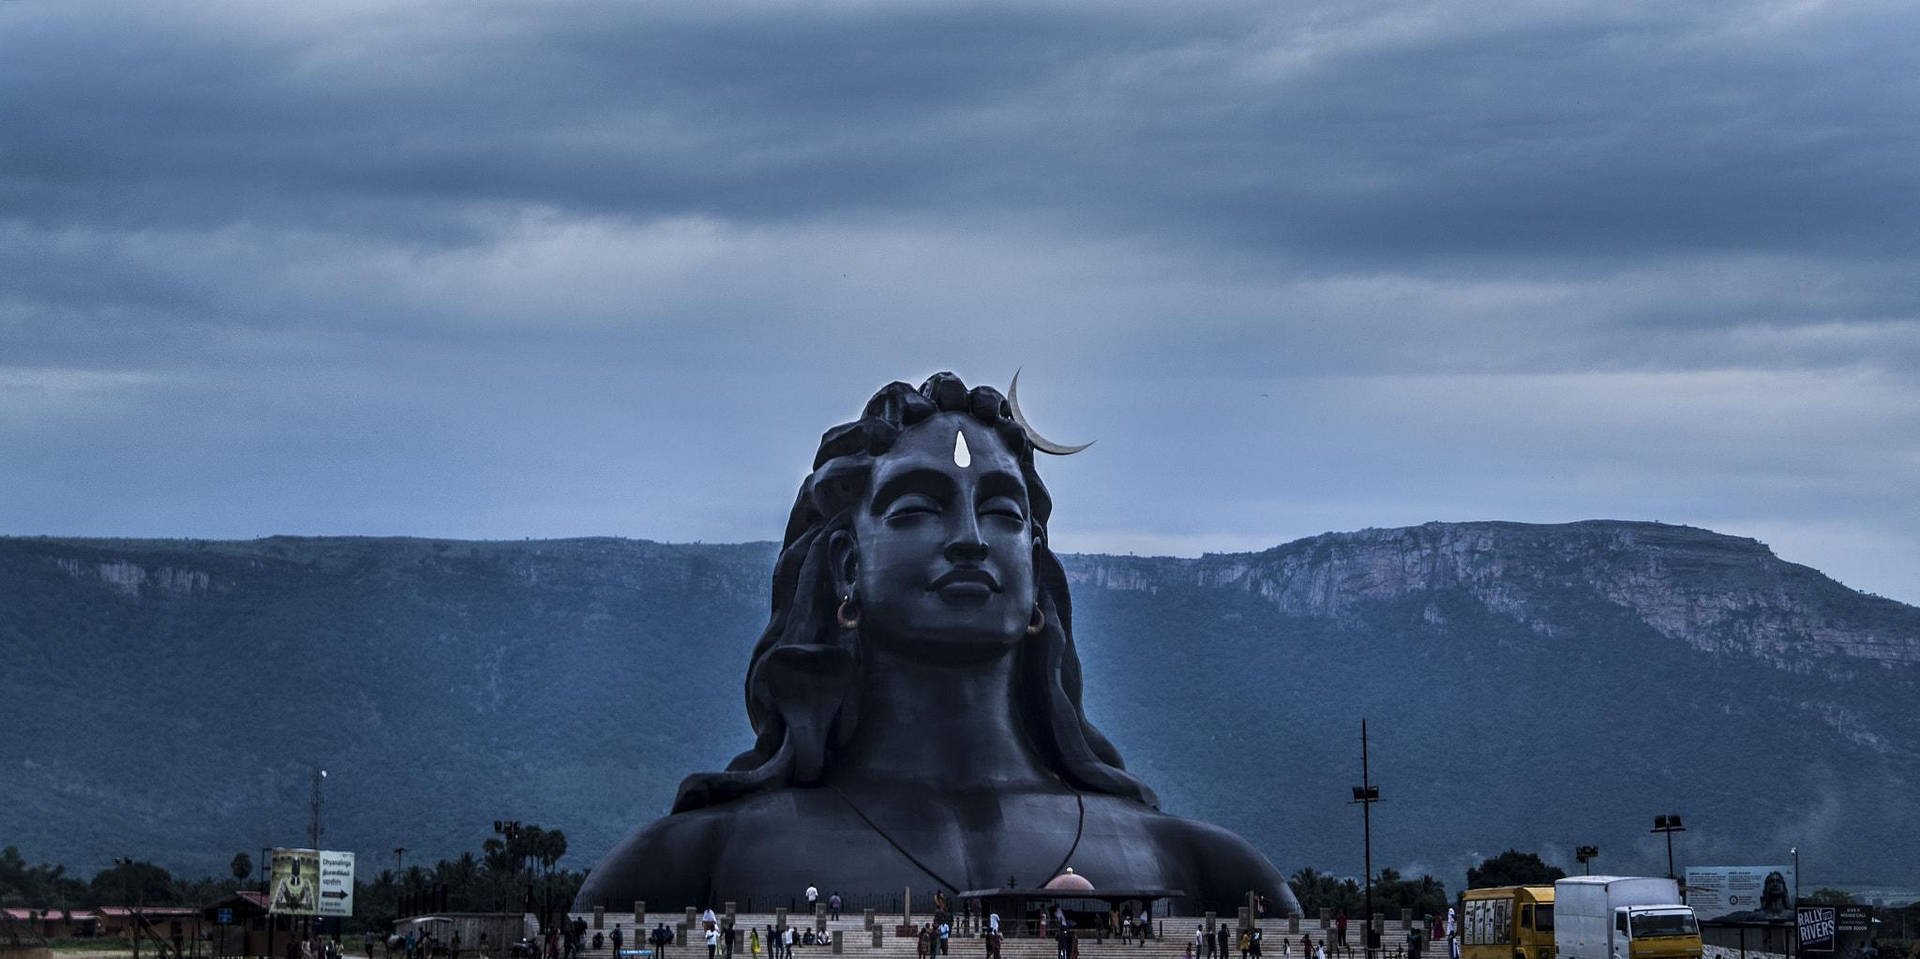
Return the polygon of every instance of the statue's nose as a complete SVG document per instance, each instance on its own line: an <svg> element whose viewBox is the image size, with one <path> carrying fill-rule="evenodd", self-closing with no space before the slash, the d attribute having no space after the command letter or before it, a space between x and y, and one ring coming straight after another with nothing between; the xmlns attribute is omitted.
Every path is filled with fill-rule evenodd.
<svg viewBox="0 0 1920 959"><path fill-rule="evenodd" d="M945 547L944 555L951 562L979 562L988 556L988 546L980 532L977 518L968 510L959 511L959 522L953 536Z"/></svg>

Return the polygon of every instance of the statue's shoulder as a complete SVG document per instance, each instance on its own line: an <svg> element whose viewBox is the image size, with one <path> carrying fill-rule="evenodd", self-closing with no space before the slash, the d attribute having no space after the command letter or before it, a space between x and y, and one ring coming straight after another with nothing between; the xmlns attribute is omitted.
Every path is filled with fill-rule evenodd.
<svg viewBox="0 0 1920 959"><path fill-rule="evenodd" d="M758 887L759 873L787 859L802 859L808 870L815 868L806 856L785 855L811 836L806 825L833 820L828 814L842 813L827 790L776 789L658 819L628 835L592 870L575 901L575 911L590 911L595 905L624 909L636 901L680 907L711 903L716 884L739 893Z"/></svg>
<svg viewBox="0 0 1920 959"><path fill-rule="evenodd" d="M1208 908L1230 910L1234 904L1243 903L1247 892L1252 891L1266 895L1275 914L1280 915L1298 911L1297 903L1282 875L1265 856L1239 835L1213 824L1164 814L1154 816L1153 831L1162 855L1182 865L1190 883L1202 886L1187 891L1208 904Z"/></svg>
<svg viewBox="0 0 1920 959"><path fill-rule="evenodd" d="M610 911L627 908L636 901L672 908L706 901L710 878L708 867L725 838L727 819L723 806L669 815L629 833L592 869L575 901L574 911L589 911L596 906L605 906Z"/></svg>

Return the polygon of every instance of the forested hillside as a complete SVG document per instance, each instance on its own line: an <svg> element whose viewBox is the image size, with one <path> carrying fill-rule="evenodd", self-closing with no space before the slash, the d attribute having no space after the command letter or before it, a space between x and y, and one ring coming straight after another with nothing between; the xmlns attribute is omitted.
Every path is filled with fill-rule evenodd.
<svg viewBox="0 0 1920 959"><path fill-rule="evenodd" d="M1664 844L1646 831L1654 813L1685 814L1680 863L1777 862L1796 844L1812 880L1920 883L1910 823L1920 820L1920 609L1854 592L1749 541L1680 526L1593 522L1549 527L1487 522L1328 534L1262 552L1199 559L1069 556L1089 713L1171 809L1242 831L1287 874L1302 866L1359 873L1359 811L1345 802L1359 775L1359 719L1370 719L1373 775L1387 800L1374 813L1374 863L1437 876L1456 889L1467 866L1511 846L1567 861L1575 844L1599 844L1608 871L1665 871ZM310 768L327 767L323 844L383 861L395 845L432 858L475 847L501 817L565 829L571 868L582 868L628 829L664 813L683 774L722 766L750 737L740 696L746 656L765 620L772 545L672 545L613 539L505 542L275 538L246 542L0 538L0 842L86 872L131 854L195 874L219 874L237 851L306 841Z"/></svg>

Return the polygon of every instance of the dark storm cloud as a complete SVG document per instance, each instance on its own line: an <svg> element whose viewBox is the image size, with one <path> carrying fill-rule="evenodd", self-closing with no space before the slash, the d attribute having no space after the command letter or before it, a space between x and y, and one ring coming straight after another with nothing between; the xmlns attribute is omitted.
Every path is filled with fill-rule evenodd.
<svg viewBox="0 0 1920 959"><path fill-rule="evenodd" d="M1913 249L1906 205L1916 193L1908 106L1920 91L1920 54L1879 39L1909 21L1897 9L1793 13L1787 8L1300 7L1281 13L1243 6L1174 14L1138 7L852 5L821 8L435 5L300 19L246 7L13 8L5 71L9 127L26 132L4 162L10 205L24 215L112 223L212 223L280 217L328 229L421 231L428 240L469 241L459 209L469 203L533 204L639 218L706 214L744 222L851 216L1026 217L1297 256L1394 260L1519 254L1638 255L1669 249Z"/></svg>
<svg viewBox="0 0 1920 959"><path fill-rule="evenodd" d="M515 536L602 533L708 540L768 537L820 430L849 416L875 385L948 367L993 382L1025 362L1049 425L1102 441L1097 458L1053 464L1071 549L1253 548L1327 529L1444 519L1660 518L1750 532L1859 586L1909 582L1920 569L1920 422L1920 159L1918 13L1897 4L1315 4L599 4L0 4L0 461L12 466L0 532L238 535L285 531Z"/></svg>

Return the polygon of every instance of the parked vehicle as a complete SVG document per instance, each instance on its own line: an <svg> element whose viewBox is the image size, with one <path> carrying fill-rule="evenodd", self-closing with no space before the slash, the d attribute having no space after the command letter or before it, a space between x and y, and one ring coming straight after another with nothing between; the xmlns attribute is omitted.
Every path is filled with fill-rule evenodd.
<svg viewBox="0 0 1920 959"><path fill-rule="evenodd" d="M1462 894L1458 915L1462 959L1555 959L1555 890L1553 886L1536 885L1471 889Z"/></svg>
<svg viewBox="0 0 1920 959"><path fill-rule="evenodd" d="M1555 946L1558 959L1701 959L1703 947L1697 919L1692 909L1683 903L1677 881L1668 878L1640 877L1581 876L1562 879L1555 883Z"/></svg>

